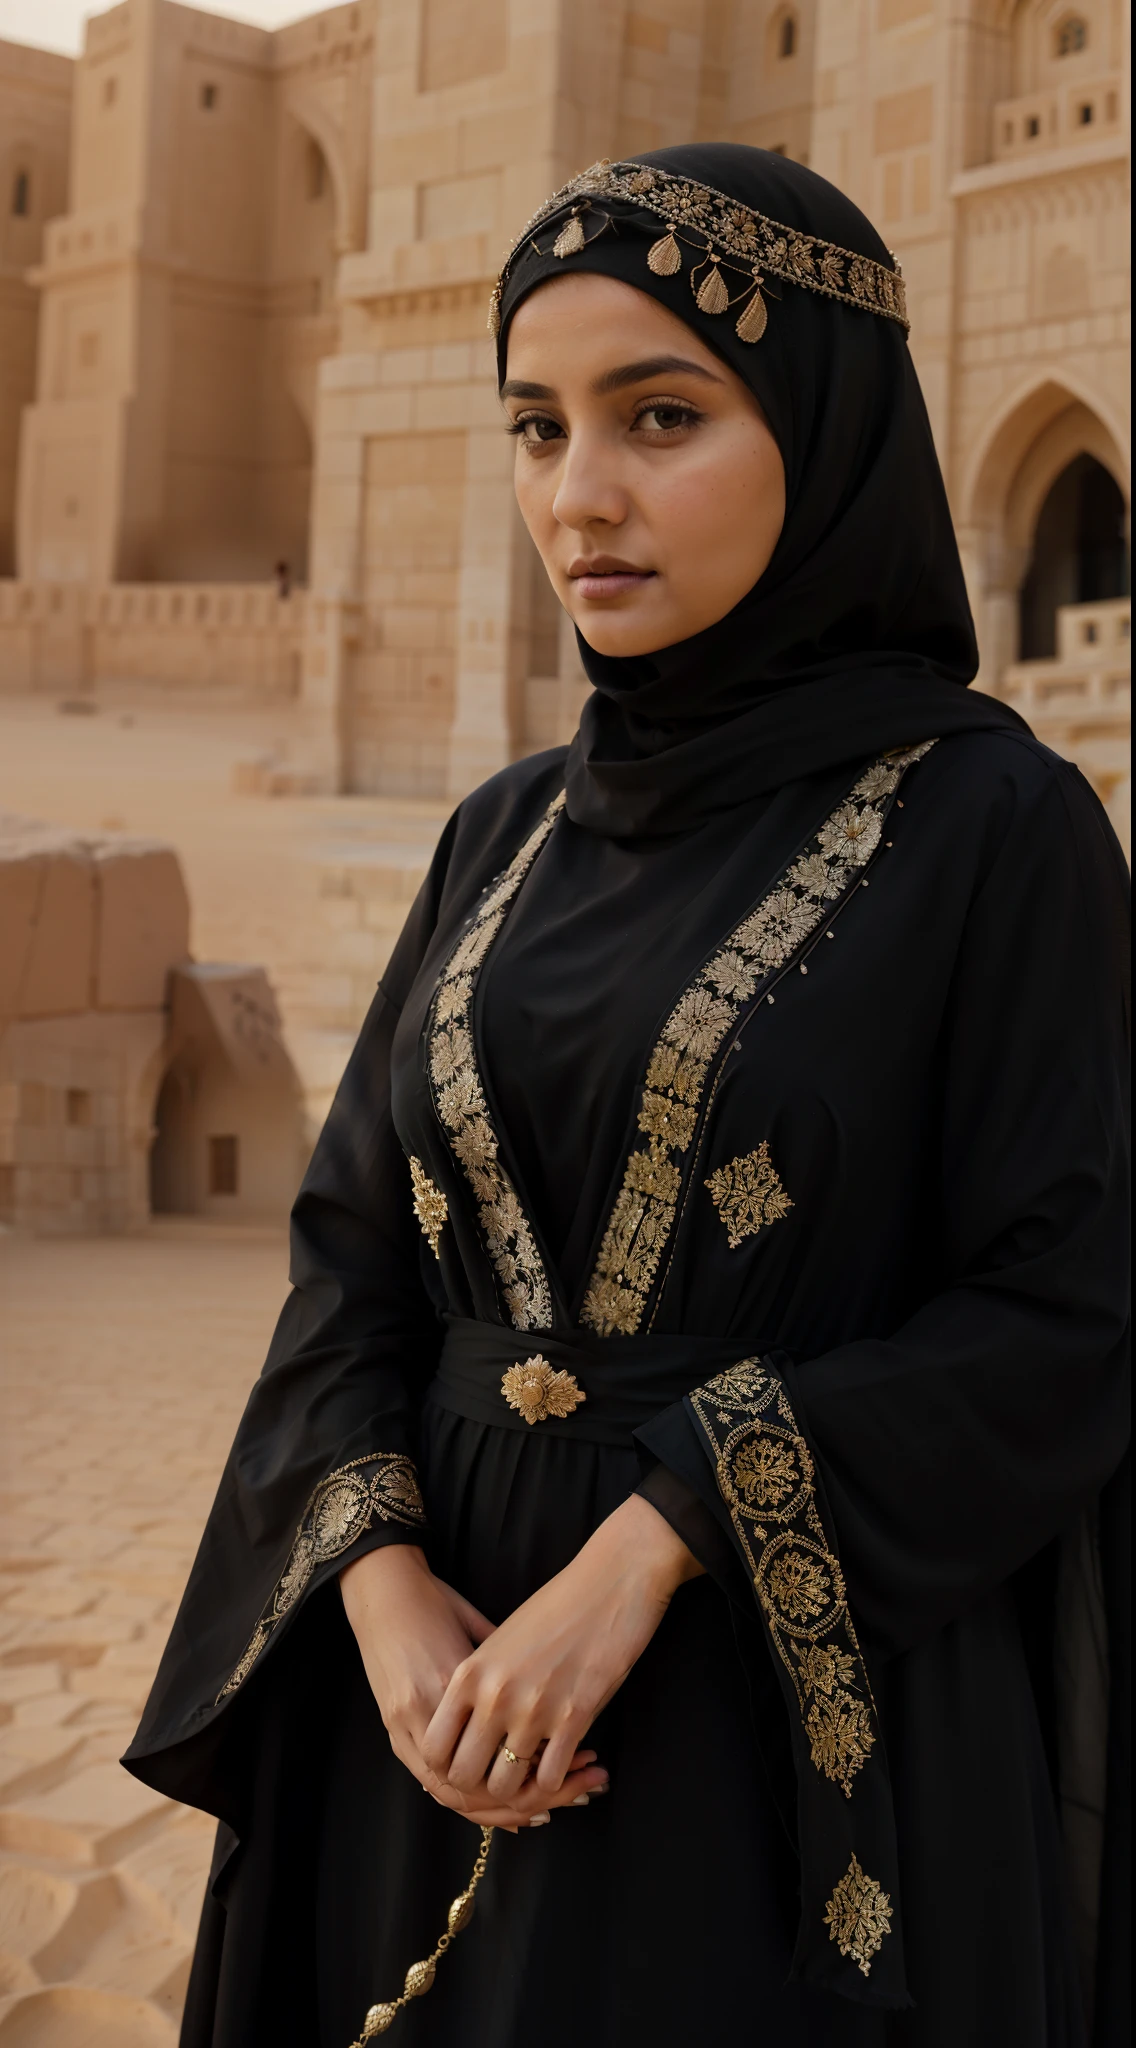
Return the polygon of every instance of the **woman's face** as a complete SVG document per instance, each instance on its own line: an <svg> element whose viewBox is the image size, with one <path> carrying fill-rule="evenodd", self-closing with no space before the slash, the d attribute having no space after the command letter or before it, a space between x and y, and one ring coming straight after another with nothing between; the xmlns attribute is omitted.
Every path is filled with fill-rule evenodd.
<svg viewBox="0 0 1136 2048"><path fill-rule="evenodd" d="M517 441L515 487L521 511L557 595L592 649L610 656L637 656L683 641L722 618L753 587L769 562L785 517L785 485L782 459L753 393L682 321L634 286L596 274L578 273L546 281L521 304L510 325L502 399Z"/></svg>

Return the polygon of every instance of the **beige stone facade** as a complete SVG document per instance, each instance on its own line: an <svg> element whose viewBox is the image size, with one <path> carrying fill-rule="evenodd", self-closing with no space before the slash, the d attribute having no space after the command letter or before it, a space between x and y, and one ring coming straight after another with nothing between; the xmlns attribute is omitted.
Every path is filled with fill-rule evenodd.
<svg viewBox="0 0 1136 2048"><path fill-rule="evenodd" d="M1058 662L1058 610L1123 602L1127 466L1127 11L1122 0L354 0L272 34L161 0L129 0L92 20L75 74L69 210L50 224L32 281L39 300L39 371L20 434L17 578L0 588L0 675L9 687L109 691L126 681L168 688L195 679L222 695L274 690L290 702L294 752L313 788L401 797L452 798L514 756L571 732L581 692L575 649L516 515L485 327L486 298L504 247L544 194L589 161L697 137L747 140L808 161L866 207L903 260L913 316L912 341L948 483L981 637L983 687L1018 689L1017 662ZM1122 807L1128 683L1072 656L1094 623L1092 610L1061 628L1060 718L1040 684L1031 696L1042 731L1078 754L1107 802ZM304 597L274 595L271 578L282 561Z"/></svg>
<svg viewBox="0 0 1136 2048"><path fill-rule="evenodd" d="M38 300L27 271L41 259L46 221L63 213L67 204L72 98L73 64L63 57L0 40L0 530L0 577L11 578L15 567L15 514L19 431L22 409L35 398Z"/></svg>

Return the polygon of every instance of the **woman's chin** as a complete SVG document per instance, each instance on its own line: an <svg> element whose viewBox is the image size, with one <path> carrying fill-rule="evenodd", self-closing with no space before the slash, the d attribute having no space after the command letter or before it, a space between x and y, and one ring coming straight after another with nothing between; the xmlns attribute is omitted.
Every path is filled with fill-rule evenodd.
<svg viewBox="0 0 1136 2048"><path fill-rule="evenodd" d="M599 605L580 608L582 616L573 616L573 621L588 646L596 653L611 658L633 658L657 652L687 635L656 618L637 618L627 613L606 612Z"/></svg>

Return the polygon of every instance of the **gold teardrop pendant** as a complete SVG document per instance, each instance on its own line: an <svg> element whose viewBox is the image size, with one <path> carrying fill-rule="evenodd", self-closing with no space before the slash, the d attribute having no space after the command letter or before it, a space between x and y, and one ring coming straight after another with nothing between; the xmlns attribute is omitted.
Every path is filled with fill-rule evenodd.
<svg viewBox="0 0 1136 2048"><path fill-rule="evenodd" d="M768 316L767 307L759 284L755 289L752 297L738 318L736 324L736 331L740 339L748 343L756 343L762 336L766 329Z"/></svg>
<svg viewBox="0 0 1136 2048"><path fill-rule="evenodd" d="M716 264L713 265L696 292L696 302L699 310L707 314L716 315L726 310L729 302L728 290Z"/></svg>
<svg viewBox="0 0 1136 2048"><path fill-rule="evenodd" d="M681 253L672 229L649 249L647 260L649 269L655 274L661 276L672 276L681 268Z"/></svg>
<svg viewBox="0 0 1136 2048"><path fill-rule="evenodd" d="M577 253L585 246L585 235L579 216L574 213L554 242L553 249L554 256L561 258Z"/></svg>

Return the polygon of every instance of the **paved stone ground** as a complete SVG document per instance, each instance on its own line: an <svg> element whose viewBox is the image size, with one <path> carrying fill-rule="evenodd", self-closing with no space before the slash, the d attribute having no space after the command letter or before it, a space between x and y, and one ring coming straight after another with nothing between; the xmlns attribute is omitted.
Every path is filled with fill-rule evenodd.
<svg viewBox="0 0 1136 2048"><path fill-rule="evenodd" d="M132 1734L193 1555L231 1436L287 1286L284 1235L172 1218L131 1239L33 1241L0 1235L0 1344L4 1454L0 1565L0 2048L173 2048L212 1839L212 1821L149 1792L116 1763Z"/></svg>

